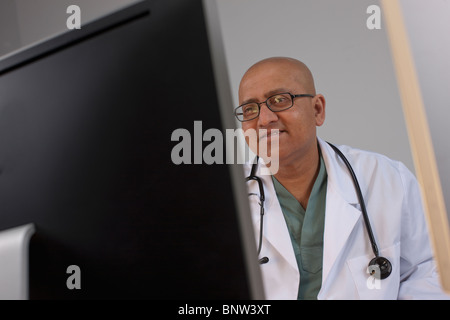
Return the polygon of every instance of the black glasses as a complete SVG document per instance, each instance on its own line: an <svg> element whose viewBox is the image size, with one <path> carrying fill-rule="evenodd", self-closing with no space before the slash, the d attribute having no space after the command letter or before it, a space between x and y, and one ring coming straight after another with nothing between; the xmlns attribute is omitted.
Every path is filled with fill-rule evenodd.
<svg viewBox="0 0 450 320"><path fill-rule="evenodd" d="M293 95L290 93L279 93L269 97L265 102L252 102L246 103L237 107L234 112L237 119L242 122L249 121L257 118L260 114L261 104L265 104L273 112L278 112L286 110L292 107L294 98L305 97L314 97L314 95L308 94L301 94Z"/></svg>

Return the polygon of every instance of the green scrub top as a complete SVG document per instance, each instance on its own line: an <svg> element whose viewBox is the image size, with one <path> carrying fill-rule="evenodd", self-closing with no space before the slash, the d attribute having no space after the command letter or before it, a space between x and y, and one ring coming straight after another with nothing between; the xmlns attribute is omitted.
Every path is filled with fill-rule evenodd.
<svg viewBox="0 0 450 320"><path fill-rule="evenodd" d="M320 154L320 167L319 172L311 192L306 210L302 206L292 194L280 184L273 175L272 178L277 196L289 231L297 262L300 273L300 281L298 295L298 300L311 300L316 299L321 286L322 278L323 243L326 193L327 185L327 175L326 170L322 156Z"/></svg>

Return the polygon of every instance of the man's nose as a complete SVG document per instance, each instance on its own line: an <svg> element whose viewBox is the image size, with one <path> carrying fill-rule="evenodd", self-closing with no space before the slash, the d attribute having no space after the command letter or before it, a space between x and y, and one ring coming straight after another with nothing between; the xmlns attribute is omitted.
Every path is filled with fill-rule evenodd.
<svg viewBox="0 0 450 320"><path fill-rule="evenodd" d="M278 120L278 116L272 111L267 107L266 103L262 103L260 107L260 112L258 121L260 127L264 127L268 125L270 123Z"/></svg>

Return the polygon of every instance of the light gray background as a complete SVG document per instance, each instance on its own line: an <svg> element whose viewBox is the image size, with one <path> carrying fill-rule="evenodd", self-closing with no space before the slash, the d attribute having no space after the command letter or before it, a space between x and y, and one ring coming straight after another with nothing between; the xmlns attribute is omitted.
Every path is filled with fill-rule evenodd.
<svg viewBox="0 0 450 320"><path fill-rule="evenodd" d="M400 0L409 37L420 85L431 134L448 215L450 216L450 136L449 132L450 108L450 0Z"/></svg>

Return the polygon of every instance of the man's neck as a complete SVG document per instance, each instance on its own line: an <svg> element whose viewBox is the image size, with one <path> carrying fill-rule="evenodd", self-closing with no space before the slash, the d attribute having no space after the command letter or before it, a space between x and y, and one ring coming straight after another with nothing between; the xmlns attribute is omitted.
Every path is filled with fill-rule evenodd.
<svg viewBox="0 0 450 320"><path fill-rule="evenodd" d="M318 148L316 147L312 152L295 162L289 164L289 165L281 163L278 172L274 176L299 202L306 211L309 198L316 179L320 168L320 161Z"/></svg>

